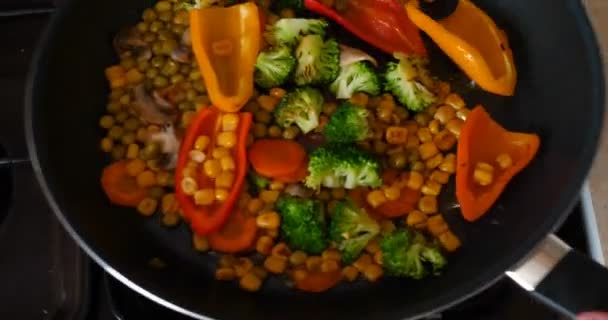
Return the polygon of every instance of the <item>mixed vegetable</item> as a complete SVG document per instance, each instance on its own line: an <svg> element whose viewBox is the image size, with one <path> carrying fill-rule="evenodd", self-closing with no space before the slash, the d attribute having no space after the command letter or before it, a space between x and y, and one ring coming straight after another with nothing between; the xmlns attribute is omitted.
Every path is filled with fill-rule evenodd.
<svg viewBox="0 0 608 320"><path fill-rule="evenodd" d="M468 110L463 99L429 71L427 53L419 30L425 32L480 87L495 94L513 95L517 78L507 37L487 15L468 0L461 0L455 12L438 22L428 17L415 0L402 4L396 0L261 0L246 2L215 0L161 0L143 12L141 21L117 34L114 45L121 62L105 69L111 90L107 111L98 124L107 131L99 146L114 159L102 172L101 184L109 200L115 205L132 207L145 217L160 212L162 225L173 227L183 221L191 227L193 249L202 252L212 250L221 253L215 275L218 280L238 280L243 290L258 291L269 274L285 274L295 288L309 292L323 292L342 282L361 278L373 282L385 275L417 279L440 274L447 265L448 256L462 245L457 235L450 229L437 200L455 173L456 194L464 219L474 222L492 207L509 181L532 161L540 143L537 135L511 132L498 125L481 106ZM341 43L328 29L332 21L382 51L387 61L381 64L368 53Z"/></svg>

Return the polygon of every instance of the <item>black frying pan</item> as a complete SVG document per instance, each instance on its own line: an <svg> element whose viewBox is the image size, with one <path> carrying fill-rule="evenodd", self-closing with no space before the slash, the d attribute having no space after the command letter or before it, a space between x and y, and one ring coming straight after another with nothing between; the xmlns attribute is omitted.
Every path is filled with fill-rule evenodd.
<svg viewBox="0 0 608 320"><path fill-rule="evenodd" d="M537 132L542 136L541 150L531 166L515 178L492 211L477 223L465 223L456 210L445 212L452 227L465 243L461 251L450 257L449 266L442 276L421 281L386 278L375 284L359 283L337 287L324 294L314 295L288 289L277 279L268 281L262 291L255 294L243 292L233 285L213 280L214 259L198 254L190 248L190 234L186 227L171 229L161 227L155 219L145 220L128 209L110 206L98 183L104 158L98 150L100 132L95 125L103 110L108 90L102 71L116 59L111 46L111 37L123 26L133 24L143 9L152 5L150 0L113 0L95 1L73 0L55 17L33 62L27 93L26 125L29 150L39 181L55 213L69 232L93 258L111 274L138 292L164 305L197 318L246 319L404 319L439 311L463 300L493 284L509 270L515 270L510 275L569 315L594 309L608 310L608 273L602 268L560 245L550 234L558 227L572 207L591 164L600 132L604 105L602 69L598 48L581 3L576 0L476 0L509 34L519 72L519 84L514 98L501 98L473 90L465 95L470 106L482 102L497 120L510 129ZM149 268L148 263L152 257L159 257L168 264L163 270ZM539 262L533 271L527 263L517 269L520 261Z"/></svg>

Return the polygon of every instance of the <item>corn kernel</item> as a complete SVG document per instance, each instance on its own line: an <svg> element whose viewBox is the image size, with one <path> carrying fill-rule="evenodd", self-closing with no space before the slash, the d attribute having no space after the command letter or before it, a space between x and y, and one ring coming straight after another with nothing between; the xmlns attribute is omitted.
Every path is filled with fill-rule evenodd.
<svg viewBox="0 0 608 320"><path fill-rule="evenodd" d="M336 271L339 269L339 265L337 260L324 260L322 263L320 268L321 272L323 272L327 273Z"/></svg>
<svg viewBox="0 0 608 320"><path fill-rule="evenodd" d="M140 149L138 144L132 143L133 144L129 144L127 148L126 157L128 159L136 159L139 155L139 149Z"/></svg>
<svg viewBox="0 0 608 320"><path fill-rule="evenodd" d="M285 89L279 87L275 87L270 90L269 95L279 99L281 98L287 93Z"/></svg>
<svg viewBox="0 0 608 320"><path fill-rule="evenodd" d="M248 258L242 257L237 260L233 267L237 276L242 277L247 273L253 268L253 264L251 260Z"/></svg>
<svg viewBox="0 0 608 320"><path fill-rule="evenodd" d="M230 150L222 147L217 147L212 150L212 157L215 159L220 159L224 157L231 156Z"/></svg>
<svg viewBox="0 0 608 320"><path fill-rule="evenodd" d="M256 217L256 222L257 226L263 229L275 229L279 227L280 221L280 216L275 212L265 212Z"/></svg>
<svg viewBox="0 0 608 320"><path fill-rule="evenodd" d="M341 259L341 255L339 251L335 249L331 248L323 251L321 257L325 260L333 260L340 261Z"/></svg>
<svg viewBox="0 0 608 320"><path fill-rule="evenodd" d="M133 159L126 164L126 168L127 174L133 177L137 176L145 170L145 163L143 160L139 159Z"/></svg>
<svg viewBox="0 0 608 320"><path fill-rule="evenodd" d="M239 284L241 288L247 291L254 292L259 290L262 284L262 280L255 275L251 271L244 276L240 279Z"/></svg>
<svg viewBox="0 0 608 320"><path fill-rule="evenodd" d="M384 194L381 190L376 190L369 192L367 195L367 201L371 206L375 208L381 205L387 201L387 200Z"/></svg>
<svg viewBox="0 0 608 320"><path fill-rule="evenodd" d="M206 156L202 151L196 150L193 150L189 151L189 159L197 163L201 163L205 160Z"/></svg>
<svg viewBox="0 0 608 320"><path fill-rule="evenodd" d="M430 122L428 127L430 131L433 135L437 134L440 130L440 123L439 121L434 119Z"/></svg>
<svg viewBox="0 0 608 320"><path fill-rule="evenodd" d="M399 198L400 196L400 190L398 187L393 186L384 188L383 187L383 191L385 196L387 200L395 200Z"/></svg>
<svg viewBox="0 0 608 320"><path fill-rule="evenodd" d="M100 147L102 151L107 152L111 152L113 148L114 144L114 142L112 138L106 137L100 141Z"/></svg>
<svg viewBox="0 0 608 320"><path fill-rule="evenodd" d="M307 278L308 277L308 273L306 270L302 269L297 269L293 271L292 276L293 280L296 281L301 281Z"/></svg>
<svg viewBox="0 0 608 320"><path fill-rule="evenodd" d="M222 255L219 260L218 263L220 267L231 268L238 262L236 257L232 255L228 254L224 254L226 255Z"/></svg>
<svg viewBox="0 0 608 320"><path fill-rule="evenodd" d="M513 162L513 161L510 155L506 153L502 153L504 154L500 154L496 159L496 161L501 169L506 169L512 166Z"/></svg>
<svg viewBox="0 0 608 320"><path fill-rule="evenodd" d="M260 199L266 203L275 203L277 200L279 196L279 191L273 190L262 190L260 193Z"/></svg>
<svg viewBox="0 0 608 320"><path fill-rule="evenodd" d="M145 216L149 216L153 214L156 210L158 202L156 199L150 198L145 198L139 203L137 207L137 211L142 215Z"/></svg>
<svg viewBox="0 0 608 320"><path fill-rule="evenodd" d="M437 206L437 199L435 196L431 196L425 195L420 198L418 202L418 206L419 210L427 214L436 213L438 209Z"/></svg>
<svg viewBox="0 0 608 320"><path fill-rule="evenodd" d="M489 164L482 162L476 164L473 175L474 180L478 185L483 186L487 186L493 183L494 175L494 168Z"/></svg>
<svg viewBox="0 0 608 320"><path fill-rule="evenodd" d="M284 189L285 188L285 184L282 182L278 181L274 181L270 183L269 188L271 190L280 191Z"/></svg>
<svg viewBox="0 0 608 320"><path fill-rule="evenodd" d="M222 170L225 171L230 171L235 170L235 166L236 167L234 159L233 160L232 156L225 156L220 159L220 165Z"/></svg>
<svg viewBox="0 0 608 320"><path fill-rule="evenodd" d="M280 274L284 272L287 267L287 261L285 258L276 256L270 256L265 259L264 264L264 268L268 271L274 274Z"/></svg>
<svg viewBox="0 0 608 320"><path fill-rule="evenodd" d="M181 187L183 192L187 195L194 195L195 193L198 189L198 184L194 178L190 177L184 177L181 182Z"/></svg>
<svg viewBox="0 0 608 320"><path fill-rule="evenodd" d="M427 182L422 186L421 190L422 194L426 195L437 196L440 194L442 185L436 182L431 180L427 180Z"/></svg>
<svg viewBox="0 0 608 320"><path fill-rule="evenodd" d="M427 218L426 214L418 210L414 210L408 214L406 219L406 223L408 226L413 227L419 229L426 227L427 223Z"/></svg>
<svg viewBox="0 0 608 320"><path fill-rule="evenodd" d="M237 129L239 122L239 117L237 114L233 113L227 113L222 116L222 123L221 121L223 131L234 131Z"/></svg>
<svg viewBox="0 0 608 320"><path fill-rule="evenodd" d="M207 238L203 236L201 236L197 234L193 234L192 240L193 246L196 251L203 252L208 251L210 247Z"/></svg>
<svg viewBox="0 0 608 320"><path fill-rule="evenodd" d="M449 105L456 110L459 110L465 107L465 103L464 101L458 94L454 93L450 93L445 99L444 103Z"/></svg>
<svg viewBox="0 0 608 320"><path fill-rule="evenodd" d="M163 195L163 196L161 200L161 210L163 214L177 214L179 210L179 206L176 200L175 195L174 193L170 193Z"/></svg>
<svg viewBox="0 0 608 320"><path fill-rule="evenodd" d="M260 95L257 99L257 101L261 108L269 112L273 112L275 108L279 100L280 99L276 97L271 95Z"/></svg>
<svg viewBox="0 0 608 320"><path fill-rule="evenodd" d="M442 105L444 106L439 107L437 111L434 115L434 119L438 120L441 124L445 124L449 121L455 118L456 118L456 112L454 108L450 106L446 105Z"/></svg>
<svg viewBox="0 0 608 320"><path fill-rule="evenodd" d="M235 132L231 132L229 131L227 132L220 132L218 135L217 140L217 144L222 147L229 148L231 148L235 146L237 142L237 137Z"/></svg>
<svg viewBox="0 0 608 320"><path fill-rule="evenodd" d="M470 110L468 109L464 109L464 108L457 111L456 114L459 120L466 121L467 118L470 113Z"/></svg>
<svg viewBox="0 0 608 320"><path fill-rule="evenodd" d="M373 239L369 241L365 248L365 251L371 254L373 254L381 250L381 249L377 240L375 239Z"/></svg>
<svg viewBox="0 0 608 320"><path fill-rule="evenodd" d="M218 268L215 273L215 277L217 280L224 281L230 281L235 279L236 278L236 274L234 269L230 268Z"/></svg>
<svg viewBox="0 0 608 320"><path fill-rule="evenodd" d="M451 119L446 125L446 129L449 130L457 139L460 135L461 131L464 121L460 119Z"/></svg>
<svg viewBox="0 0 608 320"><path fill-rule="evenodd" d="M423 160L426 160L434 156L439 153L439 151L435 144L432 142L428 142L419 146L418 149L420 156Z"/></svg>
<svg viewBox="0 0 608 320"><path fill-rule="evenodd" d="M426 168L431 170L437 168L443 161L443 155L440 153L439 153L427 160L425 164Z"/></svg>
<svg viewBox="0 0 608 320"><path fill-rule="evenodd" d="M319 256L309 256L306 260L305 264L308 271L312 272L316 272L320 271L321 265L323 261L323 259Z"/></svg>
<svg viewBox="0 0 608 320"><path fill-rule="evenodd" d="M406 149L411 150L417 150L420 144L420 140L417 134L409 134L408 137L406 144Z"/></svg>
<svg viewBox="0 0 608 320"><path fill-rule="evenodd" d="M218 175L215 181L215 184L216 188L224 188L229 189L232 187L234 179L234 172L230 171L224 171Z"/></svg>
<svg viewBox="0 0 608 320"><path fill-rule="evenodd" d="M382 267L379 266L374 264L369 264L362 272L364 276L368 281L373 282L377 281L383 275L383 271Z"/></svg>
<svg viewBox="0 0 608 320"><path fill-rule="evenodd" d="M267 277L268 273L263 267L258 266L254 266L251 270L251 272L259 278L263 280L264 279Z"/></svg>
<svg viewBox="0 0 608 320"><path fill-rule="evenodd" d="M256 243L256 251L261 254L264 255L269 255L271 252L273 245L273 241L271 237L267 236L263 236L259 237Z"/></svg>
<svg viewBox="0 0 608 320"><path fill-rule="evenodd" d="M215 193L213 189L205 188L207 189L202 189L195 192L193 198L194 196L194 200L197 205L208 205L212 204L215 200Z"/></svg>
<svg viewBox="0 0 608 320"><path fill-rule="evenodd" d="M411 168L412 172L421 172L425 170L425 164L421 161L414 161L416 162L412 163Z"/></svg>
<svg viewBox="0 0 608 320"><path fill-rule="evenodd" d="M221 188L216 188L215 191L215 200L219 202L223 202L227 199L229 195L229 191L227 189Z"/></svg>
<svg viewBox="0 0 608 320"><path fill-rule="evenodd" d="M443 151L447 151L453 148L457 141L456 137L448 130L443 130L437 134L434 138L433 141L439 150Z"/></svg>
<svg viewBox="0 0 608 320"><path fill-rule="evenodd" d="M378 251L373 254L373 260L375 264L379 265L383 265L382 252L383 251Z"/></svg>
<svg viewBox="0 0 608 320"><path fill-rule="evenodd" d="M144 188L151 187L155 185L156 185L156 176L154 172L149 170L147 170L138 174L136 178L137 184L140 187Z"/></svg>
<svg viewBox="0 0 608 320"><path fill-rule="evenodd" d="M208 159L204 161L203 166L203 170L205 174L206 175L211 178L217 178L222 172L221 164L219 160L215 159Z"/></svg>
<svg viewBox="0 0 608 320"><path fill-rule="evenodd" d="M443 233L438 237L439 241L447 252L453 252L455 251L461 246L461 242L457 236L450 231L448 231Z"/></svg>
<svg viewBox="0 0 608 320"><path fill-rule="evenodd" d="M424 113L419 113L414 116L414 120L422 127L427 126L430 120L431 120L429 115Z"/></svg>
<svg viewBox="0 0 608 320"><path fill-rule="evenodd" d="M434 236L437 237L442 234L449 230L447 223L441 214L437 214L437 215L432 216L427 219L427 228L429 232L430 233Z"/></svg>
<svg viewBox="0 0 608 320"><path fill-rule="evenodd" d="M262 200L258 198L254 198L249 201L247 205L248 211L253 214L257 213L261 210L264 205L263 201Z"/></svg>
<svg viewBox="0 0 608 320"><path fill-rule="evenodd" d="M353 265L357 270L361 272L368 266L372 264L372 257L368 254L361 254L357 260L353 263Z"/></svg>
<svg viewBox="0 0 608 320"><path fill-rule="evenodd" d="M450 174L439 170L434 170L431 174L429 178L433 181L442 184L446 184L449 182Z"/></svg>
<svg viewBox="0 0 608 320"><path fill-rule="evenodd" d="M407 181L407 187L414 190L418 190L422 187L424 180L424 178L420 172L416 171L412 171L411 173L410 171L409 177Z"/></svg>
<svg viewBox="0 0 608 320"><path fill-rule="evenodd" d="M369 96L365 93L361 92L357 92L350 98L350 102L357 105L364 107L368 104L369 100Z"/></svg>
<svg viewBox="0 0 608 320"><path fill-rule="evenodd" d="M356 267L350 266L346 266L342 271L342 275L344 279L350 282L351 282L357 279L359 272Z"/></svg>
<svg viewBox="0 0 608 320"><path fill-rule="evenodd" d="M407 142L408 136L408 131L405 127L391 126L386 131L386 141L391 144L403 144Z"/></svg>
<svg viewBox="0 0 608 320"><path fill-rule="evenodd" d="M396 228L395 224L391 220L385 219L386 220L381 220L379 224L380 224L380 232L383 234L388 234L393 232Z"/></svg>
<svg viewBox="0 0 608 320"><path fill-rule="evenodd" d="M417 131L417 135L421 143L426 143L432 140L432 135L429 129L427 128L421 128Z"/></svg>
<svg viewBox="0 0 608 320"><path fill-rule="evenodd" d="M455 173L456 169L456 158L455 154L451 153L445 156L442 162L439 166L439 169L444 172L452 174Z"/></svg>
<svg viewBox="0 0 608 320"><path fill-rule="evenodd" d="M296 251L292 253L289 258L289 261L292 265L297 266L301 265L305 263L307 258L307 254L305 252L301 251Z"/></svg>

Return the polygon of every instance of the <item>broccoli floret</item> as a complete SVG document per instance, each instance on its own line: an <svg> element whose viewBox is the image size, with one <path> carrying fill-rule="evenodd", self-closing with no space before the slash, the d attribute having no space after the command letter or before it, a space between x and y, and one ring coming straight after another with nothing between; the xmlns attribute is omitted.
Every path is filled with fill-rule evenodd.
<svg viewBox="0 0 608 320"><path fill-rule="evenodd" d="M283 97L275 109L274 113L275 121L281 126L285 128L295 123L304 133L309 132L318 126L319 122L319 117L324 101L322 94L319 90L309 87L297 88Z"/></svg>
<svg viewBox="0 0 608 320"><path fill-rule="evenodd" d="M277 1L272 1L272 7L274 12L279 12L284 9L293 9L296 13L301 11L305 9L305 8L304 4L302 0L279 0Z"/></svg>
<svg viewBox="0 0 608 320"><path fill-rule="evenodd" d="M276 208L281 217L281 231L283 236L292 248L302 250L314 254L320 253L327 247L327 236L325 226L324 205L320 202L315 200L299 198L291 196L283 196L277 200Z"/></svg>
<svg viewBox="0 0 608 320"><path fill-rule="evenodd" d="M220 0L181 0L183 1L179 1L176 5L178 9L186 10L201 9L207 8L215 5L219 5L220 4Z"/></svg>
<svg viewBox="0 0 608 320"><path fill-rule="evenodd" d="M279 20L273 25L268 27L265 34L265 37L268 42L273 45L283 45L291 47L297 45L304 35L318 35L322 38L325 34L325 29L328 25L325 20L317 19L291 18L284 18Z"/></svg>
<svg viewBox="0 0 608 320"><path fill-rule="evenodd" d="M298 62L294 76L296 85L319 84L328 84L335 80L340 71L340 51L338 43L333 39L323 40L322 36L318 35L308 35L303 37L295 51L295 55Z"/></svg>
<svg viewBox="0 0 608 320"><path fill-rule="evenodd" d="M408 56L396 55L395 57L399 59L399 63L391 62L387 63L387 68L385 74L385 90L392 93L402 105L406 106L410 110L416 112L420 112L437 101L437 95L432 91L434 85L427 68L428 60L424 58L416 56Z"/></svg>
<svg viewBox="0 0 608 320"><path fill-rule="evenodd" d="M345 187L343 188L352 189L361 186L379 187L382 183L380 175L381 165L377 159L352 145L336 144L330 144L316 149L308 155L310 158L308 167L309 173L305 181L306 186L315 190L319 190L321 186L332 188Z"/></svg>
<svg viewBox="0 0 608 320"><path fill-rule="evenodd" d="M339 99L350 99L355 92L364 92L373 95L378 95L381 89L379 79L372 66L368 62L360 61L343 67L335 81L330 86L330 91Z"/></svg>
<svg viewBox="0 0 608 320"><path fill-rule="evenodd" d="M391 275L416 279L422 279L430 273L437 275L447 263L447 262L437 246L431 243L427 242L423 235L416 231L411 231L404 229L398 229L383 238L380 243L383 260L383 266L387 272Z"/></svg>
<svg viewBox="0 0 608 320"><path fill-rule="evenodd" d="M368 120L367 121L368 112L365 108L354 105L349 102L343 102L331 116L323 131L325 138L330 142L340 142L345 143L359 141L366 139L370 132Z"/></svg>
<svg viewBox="0 0 608 320"><path fill-rule="evenodd" d="M331 221L329 229L330 239L334 241L342 254L342 259L345 264L350 264L358 257L369 241L379 233L380 228L378 222L369 216L365 210L358 207L350 199L338 202L331 216Z"/></svg>
<svg viewBox="0 0 608 320"><path fill-rule="evenodd" d="M291 50L286 47L274 47L260 53L257 58L255 68L254 78L257 85L263 88L271 88L284 84L295 67L296 63L295 57L291 54Z"/></svg>

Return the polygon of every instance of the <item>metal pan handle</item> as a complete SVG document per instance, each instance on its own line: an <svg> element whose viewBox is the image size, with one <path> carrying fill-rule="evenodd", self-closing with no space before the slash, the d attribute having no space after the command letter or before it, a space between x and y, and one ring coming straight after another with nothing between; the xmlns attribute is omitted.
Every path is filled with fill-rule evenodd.
<svg viewBox="0 0 608 320"><path fill-rule="evenodd" d="M549 235L526 259L511 270L506 272L508 276L542 302L569 317L574 318L580 313L590 311L608 311L608 269L582 254L574 250L554 235Z"/></svg>

